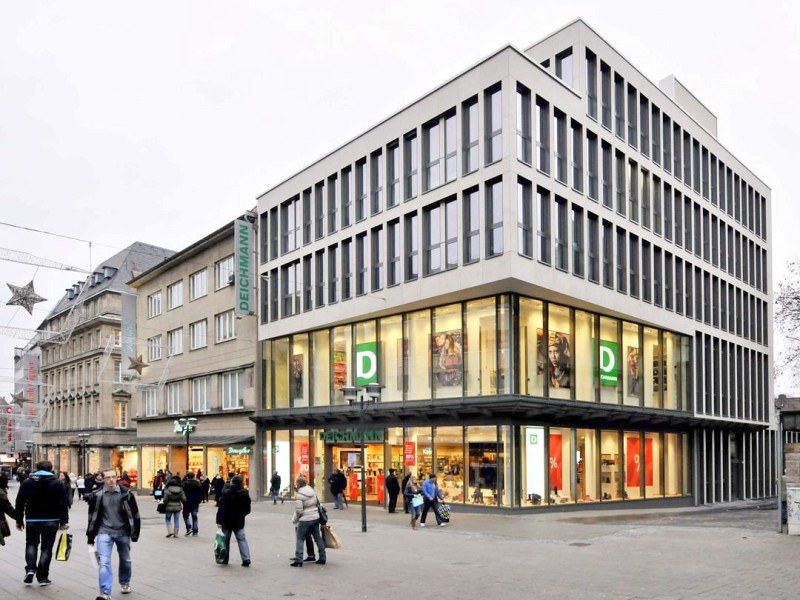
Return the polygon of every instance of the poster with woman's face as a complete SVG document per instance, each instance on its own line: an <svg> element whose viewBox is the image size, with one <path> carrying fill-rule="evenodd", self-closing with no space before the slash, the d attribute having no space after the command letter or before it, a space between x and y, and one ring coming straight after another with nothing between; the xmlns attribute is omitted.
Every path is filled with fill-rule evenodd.
<svg viewBox="0 0 800 600"><path fill-rule="evenodd" d="M451 386L460 386L463 382L463 356L462 333L461 329L435 333L431 337L431 361L434 383L436 387Z"/></svg>
<svg viewBox="0 0 800 600"><path fill-rule="evenodd" d="M630 346L627 349L627 395L630 397L638 397L641 383L639 353L639 348Z"/></svg>
<svg viewBox="0 0 800 600"><path fill-rule="evenodd" d="M560 332L549 332L546 346L544 342L545 337L542 329L537 329L538 365L537 372L542 373L547 365L550 388L570 388L572 367L571 346L568 334Z"/></svg>

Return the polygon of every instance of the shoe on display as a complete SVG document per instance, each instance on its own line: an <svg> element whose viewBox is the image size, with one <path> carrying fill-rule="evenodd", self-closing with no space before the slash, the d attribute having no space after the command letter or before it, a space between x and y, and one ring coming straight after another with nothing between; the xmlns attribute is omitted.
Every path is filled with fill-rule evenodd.
<svg viewBox="0 0 800 600"><path fill-rule="evenodd" d="M121 584L121 593L124 594L130 594L132 590L131 591L131 586L128 584Z"/></svg>
<svg viewBox="0 0 800 600"><path fill-rule="evenodd" d="M27 572L23 580L26 585L30 585L33 581L35 573L31 571L32 572Z"/></svg>

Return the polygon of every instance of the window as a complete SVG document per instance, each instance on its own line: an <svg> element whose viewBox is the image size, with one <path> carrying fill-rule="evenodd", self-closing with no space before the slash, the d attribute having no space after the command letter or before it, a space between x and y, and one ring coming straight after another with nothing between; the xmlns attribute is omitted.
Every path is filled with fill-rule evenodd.
<svg viewBox="0 0 800 600"><path fill-rule="evenodd" d="M181 327L167 332L167 351L169 356L180 354L183 352L182 344L183 328Z"/></svg>
<svg viewBox="0 0 800 600"><path fill-rule="evenodd" d="M315 290L315 307L321 307L325 305L325 275L324 250L320 250L314 253Z"/></svg>
<svg viewBox="0 0 800 600"><path fill-rule="evenodd" d="M664 238L669 241L672 241L673 237L673 220L672 189L670 185L665 182L664 185L663 203L664 208L663 212L664 222Z"/></svg>
<svg viewBox="0 0 800 600"><path fill-rule="evenodd" d="M366 231L357 235L355 239L355 292L357 296L367 293L367 262Z"/></svg>
<svg viewBox="0 0 800 600"><path fill-rule="evenodd" d="M299 196L295 197L285 202L280 205L281 249L281 253L285 254L292 251L298 247L299 241L300 219L301 221L300 208L301 208ZM226 283L220 283L218 279L216 289L223 287Z"/></svg>
<svg viewBox="0 0 800 600"><path fill-rule="evenodd" d="M167 287L167 292L168 310L171 310L180 306L183 304L183 281L181 280Z"/></svg>
<svg viewBox="0 0 800 600"><path fill-rule="evenodd" d="M573 84L573 58L572 49L571 47L556 55L555 60L555 74L560 79L571 88Z"/></svg>
<svg viewBox="0 0 800 600"><path fill-rule="evenodd" d="M234 276L234 256L230 255L215 264L215 274L216 290L232 285Z"/></svg>
<svg viewBox="0 0 800 600"><path fill-rule="evenodd" d="M384 232L382 227L376 227L371 230L371 261L370 265L371 273L371 290L376 291L383 288L384 272Z"/></svg>
<svg viewBox="0 0 800 600"><path fill-rule="evenodd" d="M611 86L611 68L602 61L600 66L601 74L601 121L603 126L610 130L612 125L611 112L612 105Z"/></svg>
<svg viewBox="0 0 800 600"><path fill-rule="evenodd" d="M625 86L624 79L616 73L614 75L614 108L615 134L624 140L625 130Z"/></svg>
<svg viewBox="0 0 800 600"><path fill-rule="evenodd" d="M182 405L182 395L181 382L175 382L166 384L167 408L167 415L176 415L182 412L181 403Z"/></svg>
<svg viewBox="0 0 800 600"><path fill-rule="evenodd" d="M518 237L518 252L523 256L533 258L533 224L532 187L531 182L518 177L517 188Z"/></svg>
<svg viewBox="0 0 800 600"><path fill-rule="evenodd" d="M662 194L661 196L662 187L661 180L654 175L653 180L653 232L661 236L662 232Z"/></svg>
<svg viewBox="0 0 800 600"><path fill-rule="evenodd" d="M446 182L454 180L456 176L456 121L455 108L423 126L423 183L425 191L433 189Z"/></svg>
<svg viewBox="0 0 800 600"><path fill-rule="evenodd" d="M279 223L278 218L278 207L274 207L270 210L269 217L269 249L270 255L269 257L272 261L278 257L279 242L278 231L279 231L278 227ZM191 279L190 281L190 294L191 292ZM195 298L189 298L192 300Z"/></svg>
<svg viewBox="0 0 800 600"><path fill-rule="evenodd" d="M540 262L547 264L551 264L551 213L550 192L542 188L537 188L537 203L539 207L539 229L538 227L539 254L538 258Z"/></svg>
<svg viewBox="0 0 800 600"><path fill-rule="evenodd" d="M209 404L210 392L210 377L202 377L200 378L191 379L191 392L192 412L197 413L201 413L208 412L210 408Z"/></svg>
<svg viewBox="0 0 800 600"><path fill-rule="evenodd" d="M312 240L312 192L311 187L302 192L302 238L303 244L309 244ZM298 225L301 217L295 210L295 214L293 218Z"/></svg>
<svg viewBox="0 0 800 600"><path fill-rule="evenodd" d="M281 279L280 283L281 287L282 317L288 317L299 313L301 309L301 286L300 261L296 260L291 263L282 266L280 270L281 274ZM231 338L219 339L220 334L219 323L217 323L217 342L224 341Z"/></svg>
<svg viewBox="0 0 800 600"><path fill-rule="evenodd" d="M636 149L638 143L637 102L637 90L628 83L627 90L627 118L627 142Z"/></svg>
<svg viewBox="0 0 800 600"><path fill-rule="evenodd" d="M378 150L370 155L370 175L371 215L377 214L383 210L384 168L382 151Z"/></svg>
<svg viewBox="0 0 800 600"><path fill-rule="evenodd" d="M629 160L627 164L628 170L627 176L628 188L628 215L631 220L635 222L639 222L639 171L636 162Z"/></svg>
<svg viewBox="0 0 800 600"><path fill-rule="evenodd" d="M152 417L158 415L157 392L157 388L146 388L142 390L142 394L144 407L144 413L145 417Z"/></svg>
<svg viewBox="0 0 800 600"><path fill-rule="evenodd" d="M126 429L128 426L128 402L124 401L114 401L114 429Z"/></svg>
<svg viewBox="0 0 800 600"><path fill-rule="evenodd" d="M630 278L629 285L629 292L632 297L639 297L639 280L640 276L639 265L639 240L637 236L631 235L629 241L629 274Z"/></svg>
<svg viewBox="0 0 800 600"><path fill-rule="evenodd" d="M367 217L367 172L366 159L362 159L356 163L355 168L355 219L357 223Z"/></svg>
<svg viewBox="0 0 800 600"><path fill-rule="evenodd" d="M315 233L315 239L319 240L324 236L325 230L324 223L325 217L324 194L324 180L314 185L314 211Z"/></svg>
<svg viewBox="0 0 800 600"><path fill-rule="evenodd" d="M148 318L152 318L161 314L162 308L162 295L160 290L148 296Z"/></svg>
<svg viewBox="0 0 800 600"><path fill-rule="evenodd" d="M624 154L617 152L615 156L616 160L616 187L615 191L616 195L616 209L619 214L624 215L626 214L626 207L625 196L627 188L626 173L626 162Z"/></svg>
<svg viewBox="0 0 800 600"><path fill-rule="evenodd" d="M663 167L667 172L671 172L672 159L671 154L671 119L664 113L662 121L663 157Z"/></svg>
<svg viewBox="0 0 800 600"><path fill-rule="evenodd" d="M404 135L404 199L408 200L417 196L418 192L418 140L416 130Z"/></svg>
<svg viewBox="0 0 800 600"><path fill-rule="evenodd" d="M589 116L596 120L598 116L597 111L597 56L586 48L586 78L587 108L587 112Z"/></svg>
<svg viewBox="0 0 800 600"><path fill-rule="evenodd" d="M351 193L352 187L351 183L352 175L352 169L349 167L342 170L341 175L341 188L340 192L341 200L341 228L343 229L351 225L352 219L351 208L352 210L352 202Z"/></svg>
<svg viewBox="0 0 800 600"><path fill-rule="evenodd" d="M148 358L150 362L162 359L162 337L159 333L159 335L147 339L148 349Z"/></svg>
<svg viewBox="0 0 800 600"><path fill-rule="evenodd" d="M583 137L581 125L575 121L571 121L572 139L572 187L579 192L583 192Z"/></svg>
<svg viewBox="0 0 800 600"><path fill-rule="evenodd" d="M190 275L189 282L190 302L204 296L207 295L207 270L205 268Z"/></svg>
<svg viewBox="0 0 800 600"><path fill-rule="evenodd" d="M190 350L202 348L207 346L207 320L205 319L190 324L189 328L190 340Z"/></svg>
<svg viewBox="0 0 800 600"><path fill-rule="evenodd" d="M642 286L642 299L646 302L651 302L652 298L652 293L651 289L652 281L651 247L649 243L643 240L641 244L641 264Z"/></svg>
<svg viewBox="0 0 800 600"><path fill-rule="evenodd" d="M603 268L603 286L613 289L614 283L613 279L614 251L613 247L614 241L613 225L610 222L603 220L602 225L602 244L603 252L602 256Z"/></svg>
<svg viewBox="0 0 800 600"><path fill-rule="evenodd" d="M348 239L342 241L342 299L345 300L352 298L352 282L353 278L352 263L352 240L348 238Z"/></svg>
<svg viewBox="0 0 800 600"><path fill-rule="evenodd" d="M497 161L501 159L503 151L502 142L502 101L500 84L486 90L484 98L485 122L486 152L485 161L487 165Z"/></svg>
<svg viewBox="0 0 800 600"><path fill-rule="evenodd" d="M387 146L386 168L387 170L387 207L390 208L400 203L400 154L399 145L396 141Z"/></svg>
<svg viewBox="0 0 800 600"><path fill-rule="evenodd" d="M234 311L232 308L231 310L215 315L216 342L218 343L234 339L236 337L235 330L235 318ZM297 295L299 299L299 293Z"/></svg>
<svg viewBox="0 0 800 600"><path fill-rule="evenodd" d="M627 289L627 281L628 277L627 270L627 260L626 237L625 231L621 228L617 228L616 235L616 268L617 290L622 293L626 293Z"/></svg>
<svg viewBox="0 0 800 600"><path fill-rule="evenodd" d="M477 97L473 97L462 104L462 140L463 172L465 175L473 172L478 169L479 155L478 120L478 101Z"/></svg>
<svg viewBox="0 0 800 600"><path fill-rule="evenodd" d="M555 238L555 267L564 271L568 270L568 226L569 228L568 218L567 201L559 196L555 196L556 209Z"/></svg>
<svg viewBox="0 0 800 600"><path fill-rule="evenodd" d="M588 215L588 239L587 248L588 252L587 269L587 274L589 281L599 283L599 223L597 215L590 212Z"/></svg>
<svg viewBox="0 0 800 600"><path fill-rule="evenodd" d="M598 185L599 163L598 138L594 133L587 131L587 146L588 150L587 173L588 186L587 189L587 194L590 199L598 201Z"/></svg>
<svg viewBox="0 0 800 600"><path fill-rule="evenodd" d="M480 256L480 207L478 189L476 188L464 192L463 199L463 206L462 210L464 222L463 226L464 234L463 261L465 265L479 260Z"/></svg>
<svg viewBox="0 0 800 600"><path fill-rule="evenodd" d="M503 242L503 201L502 180L498 179L487 183L485 188L486 196L486 257L501 255L504 251Z"/></svg>
<svg viewBox="0 0 800 600"><path fill-rule="evenodd" d="M654 304L658 306L662 306L662 250L658 247L654 247L653 252L653 296ZM645 262L645 269L649 265Z"/></svg>
<svg viewBox="0 0 800 600"><path fill-rule="evenodd" d="M340 282L340 272L341 262L338 251L338 245L333 245L328 248L328 304L333 304L338 302L338 298Z"/></svg>
<svg viewBox="0 0 800 600"><path fill-rule="evenodd" d="M400 223L397 219L388 223L387 230L387 285L391 286L399 284L401 279L400 262Z"/></svg>
<svg viewBox="0 0 800 600"><path fill-rule="evenodd" d="M640 94L639 99L639 120L640 118L639 129L640 139L639 148L641 153L647 156L650 152L650 141L649 137L650 127L650 108L648 99Z"/></svg>
<svg viewBox="0 0 800 600"><path fill-rule="evenodd" d="M337 193L338 179L336 174L327 177L327 194L328 216L328 234L336 233L338 220L338 202Z"/></svg>
<svg viewBox="0 0 800 600"><path fill-rule="evenodd" d="M573 205L571 213L572 219L572 244L573 274L580 277L584 277L584 256L583 211L579 206Z"/></svg>
<svg viewBox="0 0 800 600"><path fill-rule="evenodd" d="M114 382L121 383L122 381L122 364L120 360L114 360ZM65 385L66 383L66 373L65 375ZM59 377L59 385L60 383L60 375Z"/></svg>
<svg viewBox="0 0 800 600"><path fill-rule="evenodd" d="M673 258L671 253L665 251L664 256L664 283L663 287L664 291L664 307L668 310L673 310Z"/></svg>
<svg viewBox="0 0 800 600"><path fill-rule="evenodd" d="M652 158L653 162L660 165L662 160L661 151L661 113L659 108L655 105L651 105L651 116L652 138Z"/></svg>
<svg viewBox="0 0 800 600"><path fill-rule="evenodd" d="M567 128L566 115L555 108L554 113L553 125L555 136L554 159L555 157L555 178L562 183L567 183Z"/></svg>
<svg viewBox="0 0 800 600"><path fill-rule="evenodd" d="M681 168L681 133L680 126L674 122L672 133L674 151L673 162L673 174L675 178L680 179L682 173Z"/></svg>
<svg viewBox="0 0 800 600"><path fill-rule="evenodd" d="M219 380L221 403L223 410L243 408L244 404L244 372L240 371L224 373L219 376Z"/></svg>
<svg viewBox="0 0 800 600"><path fill-rule="evenodd" d="M604 141L601 143L602 155L602 193L601 200L604 207L613 208L612 191L613 180L612 151L611 145Z"/></svg>
<svg viewBox="0 0 800 600"><path fill-rule="evenodd" d="M537 96L536 99L536 136L537 168L546 174L550 174L550 116L549 103Z"/></svg>
<svg viewBox="0 0 800 600"><path fill-rule="evenodd" d="M646 228L650 229L651 225L650 187L650 175L648 171L642 168L640 174L641 176L639 182L640 187L641 213L642 225Z"/></svg>
<svg viewBox="0 0 800 600"><path fill-rule="evenodd" d="M419 274L419 268L418 261L419 247L418 216L416 211L405 216L404 221L404 239L405 261L405 281L417 280Z"/></svg>
<svg viewBox="0 0 800 600"><path fill-rule="evenodd" d="M517 159L527 164L532 164L531 117L531 93L529 89L518 83L517 90Z"/></svg>

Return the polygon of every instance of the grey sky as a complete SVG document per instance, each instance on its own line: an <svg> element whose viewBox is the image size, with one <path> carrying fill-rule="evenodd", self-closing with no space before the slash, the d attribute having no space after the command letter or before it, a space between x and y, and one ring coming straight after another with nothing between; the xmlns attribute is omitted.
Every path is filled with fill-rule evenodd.
<svg viewBox="0 0 800 600"><path fill-rule="evenodd" d="M580 15L653 82L673 73L719 118L719 141L773 189L773 282L779 281L786 259L797 254L795 241L800 220L790 187L798 166L797 79L800 68L800 3L769 0L761 3L676 1L671 3L562 1L550 3L524 1L366 2L102 2L98 1L0 2L0 221L90 240L92 245L0 226L0 246L88 269L137 240L180 250L254 205L256 196L509 42L522 49ZM77 274L0 261L0 327L36 328L68 286L80 278ZM22 286L33 278L37 292L48 299L29 317L23 308L4 305L10 297L6 282ZM13 349L27 340L0 334L0 396L13 392Z"/></svg>

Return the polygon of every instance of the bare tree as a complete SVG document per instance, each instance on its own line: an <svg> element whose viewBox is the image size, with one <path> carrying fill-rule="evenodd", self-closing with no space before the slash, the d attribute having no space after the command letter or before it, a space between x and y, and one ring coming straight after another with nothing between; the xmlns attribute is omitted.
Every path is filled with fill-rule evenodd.
<svg viewBox="0 0 800 600"><path fill-rule="evenodd" d="M800 260L793 259L788 262L785 276L778 285L774 300L775 306L775 323L778 330L782 335L784 342L783 346L775 358L776 375L795 386L800 382Z"/></svg>

